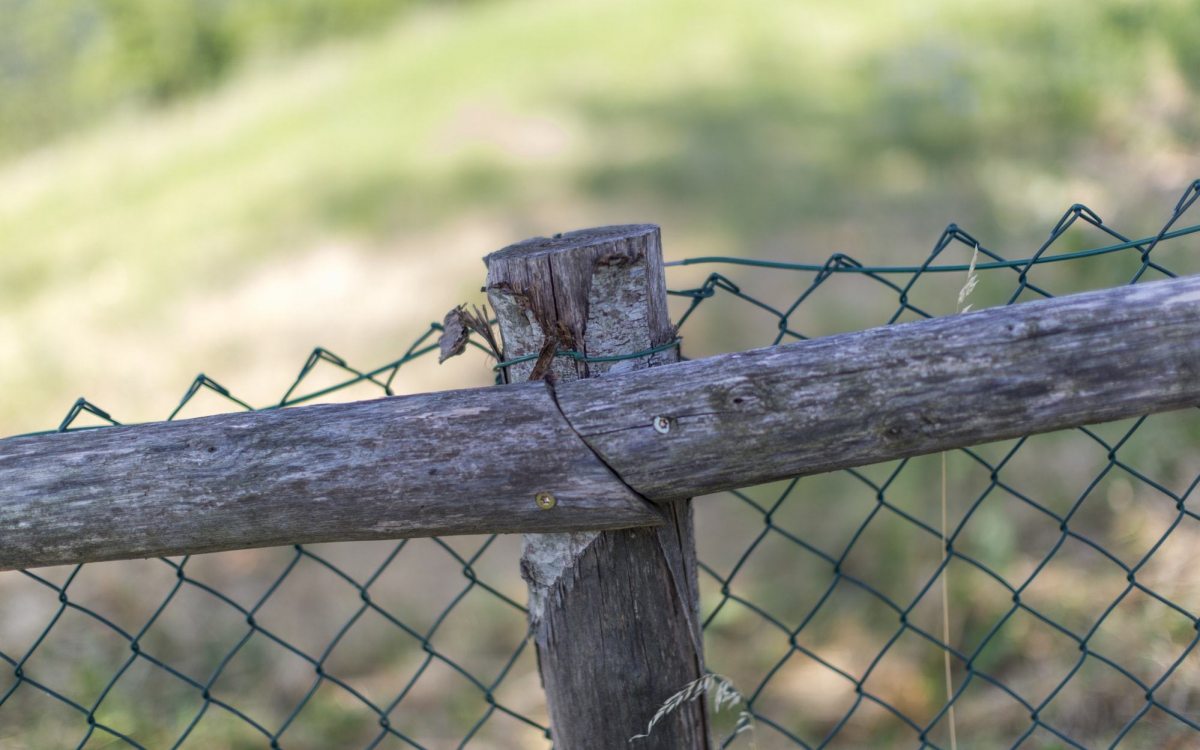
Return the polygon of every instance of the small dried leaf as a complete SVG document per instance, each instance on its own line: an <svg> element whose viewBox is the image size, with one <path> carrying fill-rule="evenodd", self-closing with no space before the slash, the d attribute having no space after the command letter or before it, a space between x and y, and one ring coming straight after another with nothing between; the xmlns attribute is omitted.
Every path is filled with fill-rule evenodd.
<svg viewBox="0 0 1200 750"><path fill-rule="evenodd" d="M447 313L443 322L443 331L439 339L439 365L451 357L460 355L464 352L469 336L469 330L466 317L465 305L459 305Z"/></svg>
<svg viewBox="0 0 1200 750"><path fill-rule="evenodd" d="M439 364L449 358L463 353L472 333L478 335L492 356L498 361L502 361L502 349L492 327L487 307L472 306L469 311L464 303L452 309L445 317L443 323L443 332L439 339Z"/></svg>

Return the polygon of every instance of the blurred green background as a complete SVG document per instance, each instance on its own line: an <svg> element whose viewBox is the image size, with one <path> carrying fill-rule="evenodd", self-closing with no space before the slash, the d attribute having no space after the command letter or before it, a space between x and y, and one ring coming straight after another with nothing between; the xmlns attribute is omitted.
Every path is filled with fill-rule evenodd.
<svg viewBox="0 0 1200 750"><path fill-rule="evenodd" d="M477 292L484 253L524 237L603 222L660 222L669 257L717 253L820 261L834 250L881 262L923 255L947 221L957 221L995 249L1024 256L1071 202L1085 202L1128 233L1151 232L1197 169L1200 8L1196 2L957 2L627 1L418 3L390 0L309 1L0 0L0 393L0 433L44 428L80 393L130 420L157 418L201 368L255 404L274 397L297 362L318 342L357 360L382 358L423 322Z"/></svg>
<svg viewBox="0 0 1200 750"><path fill-rule="evenodd" d="M1082 201L1131 237L1154 233L1200 167L1200 2L838 2L674 0L234 2L230 0L0 0L0 435L52 428L80 394L128 422L163 418L200 370L256 406L277 401L314 345L324 345L363 369L392 359L453 304L481 300L482 255L517 239L590 225L647 221L662 224L667 256L728 255L820 263L835 250L874 263L918 264L950 220L1009 258L1032 254L1067 206ZM755 612L730 605L713 622L714 666L752 690L786 647ZM818 739L844 710L845 687L816 667L785 670L762 704ZM794 626L821 585L798 574L795 547L755 552L756 575L741 574L746 595ZM849 281L804 307L799 325L810 335L882 323L896 298ZM20 708L0 707L0 747L54 747L76 741L77 717L63 718L22 687ZM21 652L58 604L44 588L0 575L0 651ZM692 355L771 342L775 324L741 307L688 323L686 350ZM985 506L987 526L973 537L999 570L1028 573L1038 520ZM872 526L875 541L861 564L887 586L915 586L938 548ZM1051 505L1073 500L1092 477L1087 449L1059 439L1026 468ZM726 576L763 522L733 505L700 520L702 555ZM388 673L423 656L420 648L382 627L375 640L361 634L343 669L391 690ZM925 653L902 662L879 677L908 711L928 714L940 705L940 659ZM124 563L88 566L93 597L132 626L147 616L136 595L150 586ZM520 643L521 620L488 598L471 623L498 621L483 636L466 627L445 647L488 660ZM196 624L202 603L184 606L159 649L180 658L226 647L243 622ZM290 552L210 556L196 563L218 588L266 586ZM60 634L59 661L84 665L62 679L99 690L125 644L88 644L84 625L72 639ZM805 481L806 495L835 499L822 533L855 528L870 505L871 493L840 475ZM442 684L415 714L432 747L454 745L475 716ZM879 642L869 601L813 629L825 652L853 655ZM150 713L140 711L149 683L107 710L157 743L191 717L195 695ZM372 730L351 702L332 697L318 704L305 747L337 746ZM264 715L285 717L304 667L286 669L267 643L242 674L241 700L253 699L255 668L277 694ZM491 370L478 362L438 368L425 358L402 372L399 392L487 383ZM1051 639L1032 624L1006 632L989 665L1034 680L1014 665L1025 657L1048 664ZM1195 461L1160 457L1197 442L1196 424L1167 423L1164 441L1135 455L1183 486ZM317 602L342 583L311 583L279 617L335 629L347 615ZM1058 292L1128 280L1111 262L1046 269ZM995 719L999 703L986 697L959 717L986 748L1021 718ZM932 519L937 466L911 469L894 491ZM1110 544L1140 549L1161 525L1115 517L1094 521ZM982 628L993 599L955 582L955 631ZM402 571L425 580L459 580L457 562L438 573L447 553L433 544ZM527 653L509 704L545 720ZM205 729L198 746L259 747L259 738L233 723ZM742 274L785 306L808 281L783 274ZM397 571L392 593L414 616L441 604ZM540 747L536 734L514 723L484 736L477 747ZM1083 554L1049 578L1075 597L1094 582ZM967 465L951 465L952 511L962 514L978 482ZM923 287L926 309L952 313L962 277ZM886 715L862 720L850 742L900 742ZM1115 705L1078 698L1068 723L1084 732ZM514 540L506 540L498 587L521 601ZM1097 491L1113 513L1141 498L1138 482ZM329 552L364 571L382 546ZM1126 632L1153 632L1164 621L1138 610L1125 619ZM1013 280L981 285L977 307L1002 301ZM710 269L683 268L667 274L673 287L697 284ZM1061 250L1106 244L1094 233L1064 237ZM228 402L200 399L185 416L229 409ZM1169 558L1176 571L1191 564L1186 546ZM1136 657L1169 661L1167 647ZM1196 701L1194 671L1182 699ZM762 731L759 747L784 746ZM804 506L789 505L802 529ZM706 581L710 607L720 593Z"/></svg>

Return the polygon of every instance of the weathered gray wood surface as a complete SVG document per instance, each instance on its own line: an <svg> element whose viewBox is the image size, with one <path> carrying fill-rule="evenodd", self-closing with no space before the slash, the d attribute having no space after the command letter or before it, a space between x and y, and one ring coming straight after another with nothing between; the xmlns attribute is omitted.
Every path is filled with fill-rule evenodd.
<svg viewBox="0 0 1200 750"><path fill-rule="evenodd" d="M640 526L663 521L637 495L661 501L790 477L1200 404L1200 276L1035 302L574 382L519 385L42 436L0 439L0 569L292 543L491 531L559 531ZM538 509L531 498L540 491L554 492L560 504L552 512ZM666 435L652 427L659 415L670 421ZM552 367L578 366L560 357Z"/></svg>
<svg viewBox="0 0 1200 750"><path fill-rule="evenodd" d="M521 568L530 588L530 623L548 703L555 746L564 750L627 747L630 738L645 731L646 724L665 700L704 673L691 501L682 499L662 505L669 522L656 528L562 534L527 534ZM487 256L488 294L500 323L507 359L540 353L538 360L509 367L509 382L543 376L553 384L644 369L652 365L675 361L678 353L672 349L636 359L596 362L551 356L555 350L573 350L590 357L618 356L653 349L675 339L667 309L659 230L653 225L603 227L525 241ZM658 724L651 736L638 743L645 750L709 749L706 702L691 702Z"/></svg>
<svg viewBox="0 0 1200 750"><path fill-rule="evenodd" d="M0 569L122 558L154 556L309 542L509 531L591 529L662 523L661 513L631 492L587 449L561 418L545 383L480 389L40 436L0 440ZM536 492L552 492L558 503L546 512L535 504Z"/></svg>
<svg viewBox="0 0 1200 750"><path fill-rule="evenodd" d="M577 431L626 482L643 496L660 501L1093 423L1200 405L1200 275L991 309L705 359L610 379L563 384L556 389L558 403ZM660 416L670 420L670 430L663 435L651 425Z"/></svg>

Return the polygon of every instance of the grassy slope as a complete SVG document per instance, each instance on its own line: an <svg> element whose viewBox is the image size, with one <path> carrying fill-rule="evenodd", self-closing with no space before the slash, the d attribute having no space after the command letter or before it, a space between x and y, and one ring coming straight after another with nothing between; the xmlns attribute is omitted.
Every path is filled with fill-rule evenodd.
<svg viewBox="0 0 1200 750"><path fill-rule="evenodd" d="M867 10L762 2L748 10L719 2L505 3L426 12L371 37L326 47L296 60L261 62L220 92L166 112L128 115L71 141L0 167L0 433L47 427L79 391L129 420L159 417L201 367L256 403L279 394L311 345L322 343L366 365L390 356L417 328L477 288L482 253L528 234L605 221L656 220L666 225L670 253L742 252L818 259L835 249L876 257L920 255L945 221L960 220L998 242L1027 242L1073 200L1095 201L1140 220L1142 196L1158 212L1194 168L1180 120L1188 91L1163 48L1111 36L1111 20L1088 4L1037 16L1034 5L981 13L947 0L939 14L898 2ZM1089 53L1096 46L1128 55Z"/></svg>

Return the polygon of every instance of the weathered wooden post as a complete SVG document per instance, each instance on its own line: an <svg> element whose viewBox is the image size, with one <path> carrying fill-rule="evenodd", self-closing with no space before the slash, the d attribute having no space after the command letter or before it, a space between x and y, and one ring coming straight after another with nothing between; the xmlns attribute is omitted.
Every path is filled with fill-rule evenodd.
<svg viewBox="0 0 1200 750"><path fill-rule="evenodd" d="M690 499L661 504L668 523L654 528L527 535L521 569L530 589L530 618L557 749L625 748L666 699L703 674L703 653ZM499 319L506 359L536 357L507 367L509 382L545 378L552 389L555 383L644 368L679 358L669 317L658 227L650 224L599 228L528 240L487 256L487 293ZM711 747L704 700L688 703L658 724L649 738L638 740L637 747L673 750ZM640 358L595 361L659 348L668 347ZM540 501L548 506L560 501L549 486ZM580 352L587 360L553 355L556 350Z"/></svg>

